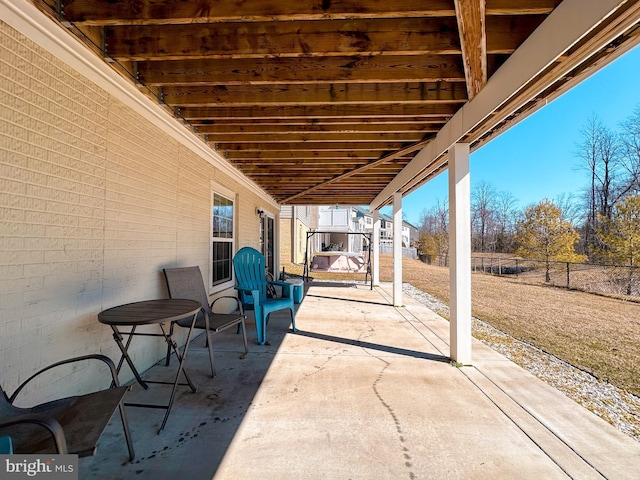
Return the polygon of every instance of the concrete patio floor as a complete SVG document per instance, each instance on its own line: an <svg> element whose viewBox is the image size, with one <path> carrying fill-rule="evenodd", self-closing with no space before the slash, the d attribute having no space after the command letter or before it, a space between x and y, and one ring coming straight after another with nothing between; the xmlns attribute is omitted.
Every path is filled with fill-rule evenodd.
<svg viewBox="0 0 640 480"><path fill-rule="evenodd" d="M80 478L115 479L295 479L627 479L640 478L640 444L489 348L474 340L474 366L458 368L449 363L448 322L405 295L405 308L391 307L390 284L371 290L365 285L312 283L296 315L297 335L288 329L288 314L273 315L268 330L270 346L257 346L251 313L249 327L250 353L241 360L241 339L230 331L214 336L218 376L213 380L208 374L208 356L201 337L192 342L187 359L187 370L198 387L197 394L182 386L164 432L156 434L163 417L163 410L127 408L137 459L129 464L119 418L115 415L94 457L80 459ZM161 386L153 386L147 392L135 385L129 400L160 401L170 393ZM169 368L160 363L144 375L149 378L170 378L176 365L175 359Z"/></svg>

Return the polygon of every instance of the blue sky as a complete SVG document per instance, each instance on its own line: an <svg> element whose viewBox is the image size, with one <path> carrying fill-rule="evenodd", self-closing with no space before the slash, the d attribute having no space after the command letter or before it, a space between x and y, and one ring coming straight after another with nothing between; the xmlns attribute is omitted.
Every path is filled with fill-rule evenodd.
<svg viewBox="0 0 640 480"><path fill-rule="evenodd" d="M640 103L640 46L632 50L582 83L472 154L470 160L471 188L482 182L488 183L497 190L510 192L518 201L518 207L525 207L546 198L554 199L563 194L578 194L588 182L587 173L579 168L580 162L576 155L577 145L581 140L580 130L588 119L595 113L606 127L615 131L619 130L619 124L628 118ZM403 199L403 215L409 222L418 225L422 211L447 198L447 173L445 172Z"/></svg>

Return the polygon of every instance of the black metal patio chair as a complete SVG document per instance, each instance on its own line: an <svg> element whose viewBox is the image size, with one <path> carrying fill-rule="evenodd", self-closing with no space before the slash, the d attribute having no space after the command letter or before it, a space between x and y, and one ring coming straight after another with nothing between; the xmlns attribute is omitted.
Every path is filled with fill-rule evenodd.
<svg viewBox="0 0 640 480"><path fill-rule="evenodd" d="M211 304L207 295L199 266L163 269L170 297L194 300L200 302L203 307L196 320L194 328L206 330L207 344L209 353L212 378L216 375L212 342L212 335L235 325L243 334L244 353L242 357L247 354L248 350L245 323L246 317L241 303L236 297L228 296L217 297ZM215 303L223 298L232 299L237 302L237 313L214 313L213 308ZM191 322L191 318L172 322L169 334L173 333L174 323L189 329ZM170 357L170 350L167 350L166 365L169 365Z"/></svg>
<svg viewBox="0 0 640 480"><path fill-rule="evenodd" d="M105 355L86 355L54 363L37 372L20 385L10 398L0 386L0 436L9 436L13 445L13 452L17 454L40 454L45 453L76 454L80 457L95 455L98 441L115 411L119 409L129 453L129 457L132 462L135 455L123 404L123 398L130 387L119 385L114 363ZM112 387L87 394L63 398L26 408L14 406L15 399L28 383L43 373L56 367L86 360L96 360L104 362L110 368Z"/></svg>

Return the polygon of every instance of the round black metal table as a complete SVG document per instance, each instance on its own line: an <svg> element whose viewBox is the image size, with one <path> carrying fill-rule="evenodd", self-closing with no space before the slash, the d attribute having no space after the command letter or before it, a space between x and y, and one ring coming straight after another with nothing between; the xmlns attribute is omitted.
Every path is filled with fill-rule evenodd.
<svg viewBox="0 0 640 480"><path fill-rule="evenodd" d="M166 409L165 416L159 431L163 431L172 407L178 385L185 385L179 383L181 373L183 374L191 390L195 393L197 389L191 381L184 367L184 363L196 318L202 307L198 301L183 299L158 299L131 303L113 307L98 313L98 321L111 327L113 331L113 336L122 354L117 367L118 374L125 360L139 384L144 388L148 388L148 383L174 384L168 405L133 403L124 403L128 406ZM180 361L174 382L144 381L127 353L133 336L162 336ZM171 336L171 329L167 330L163 324L193 316L188 332L183 352L181 354L178 346ZM162 333L158 334L142 332L136 332L137 326L159 324ZM130 331L122 331L120 327L131 327ZM122 343L124 334L128 336L126 343Z"/></svg>

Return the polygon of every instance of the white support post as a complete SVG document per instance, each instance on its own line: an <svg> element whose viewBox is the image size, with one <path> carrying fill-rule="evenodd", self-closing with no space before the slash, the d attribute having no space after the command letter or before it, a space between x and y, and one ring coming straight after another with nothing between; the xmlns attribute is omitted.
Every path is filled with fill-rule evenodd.
<svg viewBox="0 0 640 480"><path fill-rule="evenodd" d="M372 260L373 266L372 277L373 285L377 286L380 282L380 270L379 266L380 250L380 228L381 224L380 221L379 210L373 210L373 217L372 248L372 253L373 257Z"/></svg>
<svg viewBox="0 0 640 480"><path fill-rule="evenodd" d="M450 269L450 356L452 360L463 365L471 365L471 270L470 195L469 144L458 143L453 145L449 150L448 160L449 200L449 247Z"/></svg>
<svg viewBox="0 0 640 480"><path fill-rule="evenodd" d="M402 290L402 195L399 191L393 194L393 300L394 306L398 307L403 305Z"/></svg>

